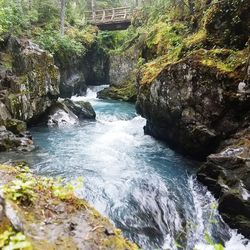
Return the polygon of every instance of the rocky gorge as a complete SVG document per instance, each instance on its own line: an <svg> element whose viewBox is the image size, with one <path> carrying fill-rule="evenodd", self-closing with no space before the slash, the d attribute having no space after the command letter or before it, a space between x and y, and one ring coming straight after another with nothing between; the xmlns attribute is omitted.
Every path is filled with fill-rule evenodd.
<svg viewBox="0 0 250 250"><path fill-rule="evenodd" d="M126 51L108 52L94 42L83 56L57 54L53 56L30 40L9 36L0 42L0 151L33 151L36 146L28 129L32 126L40 124L54 128L62 128L68 125L78 126L83 121L95 121L97 116L97 126L109 124L114 131L119 130L111 122L117 122L117 117L112 118L110 114L102 120L92 105L87 101L70 99L73 95L84 96L88 86L103 85L111 85L97 93L98 98L110 101L115 100L136 103L136 112L146 119L145 133L163 142L175 151L198 161L197 179L211 191L218 201L218 209L224 221L231 227L250 239L250 108L250 54L249 33L250 21L249 16L250 8L249 1L244 0L239 3L233 0L229 0L216 3L206 11L204 17L197 16L197 24L189 34L178 22L170 27L160 22L152 32L146 37L143 31ZM29 240L40 249L44 247L68 246L75 250L81 245L83 249L137 249L137 246L124 239L120 233L88 204L72 195L66 199L57 196L52 183L48 189L44 188L50 181L30 174L23 165L11 167L11 162L0 166L1 186L12 186L16 179L28 182L24 174L40 183L37 191L47 195L36 206L44 212L38 213L30 211L26 203L16 205L14 201L0 194L0 221L5 221L4 229L9 226L28 235ZM56 232L51 246L45 241L52 230ZM31 226L43 226L42 232L29 233L33 230ZM36 241L37 233L43 239L44 245ZM75 222L80 220L86 222L86 228ZM155 192L153 188L147 183L144 188ZM49 207L45 204L49 199L54 205ZM161 35L167 30L171 38ZM80 233L83 233L86 240L82 243ZM59 226L50 226L56 221L60 221ZM122 122L127 118L121 117L121 127L126 127ZM9 214L9 210L14 211L15 216ZM63 240L60 236L58 232L63 232ZM119 222L122 229L126 226ZM107 140L108 149L111 141ZM130 224L130 219L124 220ZM0 225L0 232L4 231Z"/></svg>

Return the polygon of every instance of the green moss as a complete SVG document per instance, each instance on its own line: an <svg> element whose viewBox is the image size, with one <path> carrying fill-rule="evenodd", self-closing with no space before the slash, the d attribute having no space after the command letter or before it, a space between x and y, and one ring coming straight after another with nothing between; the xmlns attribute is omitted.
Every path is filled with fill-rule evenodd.
<svg viewBox="0 0 250 250"><path fill-rule="evenodd" d="M245 51L235 51L227 49L214 49L207 51L204 53L204 57L201 61L202 64L211 67L217 68L219 71L227 73L233 73L238 67L242 66L246 63L247 57Z"/></svg>
<svg viewBox="0 0 250 250"><path fill-rule="evenodd" d="M171 54L171 51L176 49L177 47L182 46L183 40L183 38L186 33L186 28L184 24L179 22L172 23L158 22L152 26L150 31L149 32L148 37L146 40L146 46L151 50L155 57L156 56L160 56L168 54Z"/></svg>
<svg viewBox="0 0 250 250"><path fill-rule="evenodd" d="M98 97L104 99L109 99L120 100L128 102L135 102L136 100L137 95L137 91L135 83L135 80L130 80L119 86L112 86L106 89L105 89L98 93Z"/></svg>
<svg viewBox="0 0 250 250"><path fill-rule="evenodd" d="M22 132L26 131L27 129L26 123L22 121L14 119L8 119L4 121L3 120L3 124L6 128L8 130L14 133L15 134L20 134Z"/></svg>
<svg viewBox="0 0 250 250"><path fill-rule="evenodd" d="M0 171L3 171L8 173L8 172L12 173L16 173L19 171L12 166L1 164L0 165Z"/></svg>
<svg viewBox="0 0 250 250"><path fill-rule="evenodd" d="M207 34L205 29L200 29L199 31L187 37L184 41L185 45L189 48L195 47L202 46L203 42L206 40Z"/></svg>
<svg viewBox="0 0 250 250"><path fill-rule="evenodd" d="M2 53L0 56L2 65L4 66L6 70L10 70L12 69L13 59L11 54L9 53Z"/></svg>
<svg viewBox="0 0 250 250"><path fill-rule="evenodd" d="M174 60L169 60L168 56L158 57L157 59L143 65L140 70L140 75L141 77L140 84L144 85L151 84L152 82L160 73L167 65L171 64Z"/></svg>
<svg viewBox="0 0 250 250"><path fill-rule="evenodd" d="M137 250L139 249L136 244L134 244L128 241L129 240L124 240L124 239L121 234L121 231L119 230L115 230L114 232L114 236L110 237L109 238L104 240L102 244L105 248L109 249L118 250L126 250L124 249L133 250Z"/></svg>

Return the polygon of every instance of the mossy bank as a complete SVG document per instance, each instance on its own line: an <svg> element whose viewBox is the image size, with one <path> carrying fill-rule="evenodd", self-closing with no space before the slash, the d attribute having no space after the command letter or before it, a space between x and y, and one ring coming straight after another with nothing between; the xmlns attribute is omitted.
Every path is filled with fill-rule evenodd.
<svg viewBox="0 0 250 250"><path fill-rule="evenodd" d="M29 172L29 170L23 163L16 166L0 165L1 186L0 215L0 244L1 249L6 249L16 244L17 247L24 249L110 249L118 250L119 249L139 249L136 245L123 238L121 232L112 225L107 219L102 216L84 200L77 198L74 193L74 187L83 183L79 180L72 184L63 184L61 180L54 180L50 178L38 177Z"/></svg>

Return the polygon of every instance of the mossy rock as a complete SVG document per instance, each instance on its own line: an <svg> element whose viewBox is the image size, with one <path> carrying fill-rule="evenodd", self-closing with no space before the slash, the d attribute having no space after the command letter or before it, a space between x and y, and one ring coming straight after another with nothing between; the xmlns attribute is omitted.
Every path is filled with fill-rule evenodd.
<svg viewBox="0 0 250 250"><path fill-rule="evenodd" d="M249 0L226 0L224 1L220 1L217 3L213 4L209 11L207 13L205 28L207 32L208 39L213 46L216 45L222 47L241 49L245 47L247 40L248 42L250 31L250 7Z"/></svg>
<svg viewBox="0 0 250 250"><path fill-rule="evenodd" d="M105 89L97 93L97 97L101 99L105 99L118 100L135 103L137 98L137 89L135 83L135 82L130 81L121 85L115 86L110 86L109 88L105 88Z"/></svg>
<svg viewBox="0 0 250 250"><path fill-rule="evenodd" d="M59 92L59 70L54 64L53 56L41 49L30 41L26 39L18 39L11 36L6 39L5 43L5 47L3 47L0 55L0 59L2 59L4 67L0 67L0 71L5 75L4 80L1 84L5 91L5 92L1 98L10 114L13 118L29 122L44 113L48 107L52 105L53 100L57 99ZM9 65L6 64L8 61Z"/></svg>
<svg viewBox="0 0 250 250"><path fill-rule="evenodd" d="M0 152L8 151L16 148L21 145L21 141L11 132L7 130L6 129L4 126L0 126Z"/></svg>
<svg viewBox="0 0 250 250"><path fill-rule="evenodd" d="M74 102L73 101L69 99L66 99L62 102L80 119L94 119L96 118L96 114L92 106L89 102L82 101Z"/></svg>
<svg viewBox="0 0 250 250"><path fill-rule="evenodd" d="M26 131L27 130L27 126L26 123L20 120L14 119L8 119L3 122L7 130L11 131L12 132L17 135L19 135L21 133Z"/></svg>

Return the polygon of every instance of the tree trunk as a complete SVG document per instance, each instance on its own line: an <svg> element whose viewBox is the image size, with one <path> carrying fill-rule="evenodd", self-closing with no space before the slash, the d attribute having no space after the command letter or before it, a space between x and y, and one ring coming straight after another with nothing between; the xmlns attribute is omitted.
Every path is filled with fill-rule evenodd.
<svg viewBox="0 0 250 250"><path fill-rule="evenodd" d="M65 24L65 1L67 0L61 0L61 14L60 12L61 20L61 26L60 30L61 36L64 36L65 26L64 28Z"/></svg>
<svg viewBox="0 0 250 250"><path fill-rule="evenodd" d="M32 8L32 4L33 6L32 0L29 0L29 10L33 9Z"/></svg>
<svg viewBox="0 0 250 250"><path fill-rule="evenodd" d="M96 16L95 18L96 13L95 15L96 7L96 0L91 0L92 17L95 22Z"/></svg>
<svg viewBox="0 0 250 250"><path fill-rule="evenodd" d="M194 4L194 0L188 0L188 4L190 13L192 16L194 13L194 6L195 8Z"/></svg>

